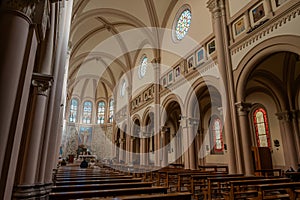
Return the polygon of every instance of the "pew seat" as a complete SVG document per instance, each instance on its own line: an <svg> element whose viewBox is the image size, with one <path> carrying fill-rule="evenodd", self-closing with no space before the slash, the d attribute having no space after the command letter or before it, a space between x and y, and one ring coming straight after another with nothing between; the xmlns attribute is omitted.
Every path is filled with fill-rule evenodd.
<svg viewBox="0 0 300 200"><path fill-rule="evenodd" d="M142 187L140 188L127 188L117 189L97 190L81 191L61 192L51 192L49 196L50 196L49 200L60 200L71 199L75 197L78 198L82 198L103 197L114 197L127 195L148 194L162 193L166 194L167 192L167 187Z"/></svg>

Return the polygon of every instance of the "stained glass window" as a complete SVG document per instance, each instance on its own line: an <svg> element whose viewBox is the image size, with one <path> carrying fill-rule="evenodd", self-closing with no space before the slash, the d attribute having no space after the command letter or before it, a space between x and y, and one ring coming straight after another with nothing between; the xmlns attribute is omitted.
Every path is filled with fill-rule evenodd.
<svg viewBox="0 0 300 200"><path fill-rule="evenodd" d="M178 40L182 40L184 38L188 31L190 27L191 23L191 11L189 9L185 9L180 15L177 21L175 29L176 37Z"/></svg>
<svg viewBox="0 0 300 200"><path fill-rule="evenodd" d="M217 117L215 117L214 119L213 117L212 126L212 131L214 142L214 152L222 152L223 150L223 146L222 129L222 124L221 120Z"/></svg>
<svg viewBox="0 0 300 200"><path fill-rule="evenodd" d="M109 123L112 123L113 121L114 107L114 101L112 98L109 103Z"/></svg>
<svg viewBox="0 0 300 200"><path fill-rule="evenodd" d="M82 122L86 124L90 124L91 123L92 115L92 102L88 101L85 101L83 107L83 115Z"/></svg>
<svg viewBox="0 0 300 200"><path fill-rule="evenodd" d="M104 124L105 118L105 103L104 101L100 101L98 104L98 108L97 119L97 124Z"/></svg>
<svg viewBox="0 0 300 200"><path fill-rule="evenodd" d="M148 60L149 59L145 56L144 56L141 61L141 63L139 67L139 72L138 70L139 74L139 77L142 78L145 76L147 68Z"/></svg>
<svg viewBox="0 0 300 200"><path fill-rule="evenodd" d="M260 147L269 147L271 146L270 139L269 129L267 117L267 114L264 108L260 107L261 108L257 108L253 113L253 118L255 130L257 142L257 146Z"/></svg>
<svg viewBox="0 0 300 200"><path fill-rule="evenodd" d="M78 102L79 101L73 98L71 101L70 109L69 122L73 122L75 123L77 119Z"/></svg>

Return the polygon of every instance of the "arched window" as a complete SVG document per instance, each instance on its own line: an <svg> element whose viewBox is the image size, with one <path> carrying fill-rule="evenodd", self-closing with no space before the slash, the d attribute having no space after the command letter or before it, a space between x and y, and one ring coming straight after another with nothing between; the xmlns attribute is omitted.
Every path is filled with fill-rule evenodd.
<svg viewBox="0 0 300 200"><path fill-rule="evenodd" d="M104 101L100 101L98 104L97 119L97 124L104 124L105 118L105 103Z"/></svg>
<svg viewBox="0 0 300 200"><path fill-rule="evenodd" d="M78 100L73 98L71 101L70 109L69 122L73 122L75 123L77 119L78 102Z"/></svg>
<svg viewBox="0 0 300 200"><path fill-rule="evenodd" d="M257 145L259 147L271 147L270 139L269 128L266 110L264 108L260 107L258 108L256 108L253 113L253 121L255 130Z"/></svg>
<svg viewBox="0 0 300 200"><path fill-rule="evenodd" d="M218 117L213 117L211 122L211 126L210 131L211 129L212 140L213 146L212 153L223 153L224 147L223 139L222 134L222 129L223 127L221 119Z"/></svg>
<svg viewBox="0 0 300 200"><path fill-rule="evenodd" d="M110 99L109 106L109 123L112 123L113 121L114 107L114 100L112 99Z"/></svg>
<svg viewBox="0 0 300 200"><path fill-rule="evenodd" d="M82 122L86 124L90 124L91 123L92 115L92 102L90 101L85 101L83 107L83 115Z"/></svg>
<svg viewBox="0 0 300 200"><path fill-rule="evenodd" d="M144 55L141 60L140 65L138 69L138 72L139 78L143 78L145 76L147 69L148 59L146 55Z"/></svg>

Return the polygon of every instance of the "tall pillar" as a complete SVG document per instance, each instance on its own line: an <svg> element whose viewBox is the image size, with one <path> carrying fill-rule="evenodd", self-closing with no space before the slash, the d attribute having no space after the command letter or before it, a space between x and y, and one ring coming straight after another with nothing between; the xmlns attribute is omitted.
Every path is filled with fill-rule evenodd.
<svg viewBox="0 0 300 200"><path fill-rule="evenodd" d="M168 164L168 151L166 145L167 145L166 142L167 144L166 139L166 135L168 131L168 127L163 127L161 131L161 138L160 142L161 144L160 149L162 152L162 160L161 165L162 167L166 167Z"/></svg>
<svg viewBox="0 0 300 200"><path fill-rule="evenodd" d="M45 183L44 182L40 182L35 178L38 176L39 168L38 162L40 157L40 149L42 146L43 133L44 125L44 118L46 110L48 90L51 86L52 82L52 76L43 74L33 74L32 80L32 84L34 88L34 95L32 109L33 109L32 116L33 115L31 128L28 132L26 146L24 150L24 159L22 164L20 180L16 188L17 191L14 195L15 198L23 198L27 193L31 195L37 195L42 189L36 186L36 185ZM25 185L28 188L24 188Z"/></svg>
<svg viewBox="0 0 300 200"><path fill-rule="evenodd" d="M238 109L239 120L240 124L240 130L242 143L244 163L244 168L242 172L246 175L254 175L254 171L253 160L251 149L252 144L251 143L251 136L249 119L248 114L252 105L251 103L240 102L236 104L236 105Z"/></svg>
<svg viewBox="0 0 300 200"><path fill-rule="evenodd" d="M180 123L181 127L182 143L182 154L184 157L184 168L186 169L190 169L190 165L189 156L190 158L189 151L189 138L188 133L189 135L188 128L188 118L187 120L186 116L181 116Z"/></svg>
<svg viewBox="0 0 300 200"><path fill-rule="evenodd" d="M295 169L299 168L298 167L297 165L298 165L297 153L294 139L293 135L293 131L291 118L291 114L289 111L285 111L285 112L276 113L277 116L281 126L282 126L283 131L282 132L282 136L284 153L286 166L287 168L292 167Z"/></svg>
<svg viewBox="0 0 300 200"><path fill-rule="evenodd" d="M54 33L56 25L55 22L56 9L55 8L55 3L51 3L51 10L50 27L47 32L45 40L42 43L42 48L43 56L40 61L40 73L43 74L48 75L52 74L52 67L53 53ZM44 182L46 165L47 160L48 146L50 135L49 133L45 132L45 126L43 126L43 130L42 131L44 135L43 139L41 156L40 164L39 169L40 169L39 174L38 180L39 184ZM43 102L45 103L45 107L41 108L43 113L47 112L47 109L48 99L47 97L47 102ZM44 118L43 125L45 125L46 119L46 115L42 115L40 114L42 118L43 120Z"/></svg>
<svg viewBox="0 0 300 200"><path fill-rule="evenodd" d="M293 130L296 146L297 152L300 152L300 141L299 124L299 110L295 110L291 111L292 116ZM300 163L300 154L298 153L297 155L298 163Z"/></svg>
<svg viewBox="0 0 300 200"><path fill-rule="evenodd" d="M195 170L196 168L197 170L197 156L195 146L196 148L197 127L198 129L199 120L197 119L189 118L188 121L188 140L189 148L188 146L189 156L189 169Z"/></svg>
<svg viewBox="0 0 300 200"><path fill-rule="evenodd" d="M73 3L73 0L63 0L56 3L57 14L56 14L59 20L59 27L57 27L56 33L58 34L57 39L55 47L55 55L53 55L54 60L53 63L53 72L52 72L54 80L51 92L48 106L47 121L45 133L49 135L48 149L45 173L45 183L52 183L52 172L56 167L58 160L57 151L60 145L61 144L56 142L59 141L62 133L58 132L61 127L63 122L59 121L61 112L61 106L63 105L64 99L62 99L64 81L67 65L66 67L66 63L68 56L68 45L71 19Z"/></svg>
<svg viewBox="0 0 300 200"><path fill-rule="evenodd" d="M125 134L123 132L121 129L122 132L119 134L121 135L119 139L118 140L120 141L118 141L120 145L119 148L120 149L116 151L119 151L119 163L120 161L124 161L126 160L125 157L124 153L126 152L124 152L126 149L126 138L123 138ZM125 149L124 147L125 145Z"/></svg>
<svg viewBox="0 0 300 200"><path fill-rule="evenodd" d="M155 158L154 162L155 166L160 166L160 161L162 160L161 155L162 157L162 152L161 154L162 149L160 149L161 137L160 133L161 127L161 119L160 114L161 116L160 101L160 62L161 62L160 58L156 58L151 61L152 65L153 65L155 82L154 83L154 117L154 146Z"/></svg>
<svg viewBox="0 0 300 200"><path fill-rule="evenodd" d="M0 116L1 120L0 129L1 133L0 148L0 185L3 185L0 189L0 199L11 199L14 181L18 182L20 177L16 167L22 165L21 161L19 162L18 157L23 151L21 143L22 137L26 137L26 124L27 106L29 99L32 74L37 50L38 42L44 38L45 24L43 21L44 17L47 17L47 13L45 10L45 1L28 1L22 0L18 1L6 0L1 1L0 18L0 27L6 30L0 33L0 91L5 94L5 98L1 98L0 102L1 110L6 115Z"/></svg>
<svg viewBox="0 0 300 200"><path fill-rule="evenodd" d="M220 84L222 100L222 105L224 112L224 122L225 126L224 128L226 136L226 140L228 148L229 159L228 163L229 169L229 173L236 173L237 171L236 149L234 131L233 127L233 123L234 115L230 112L235 110L235 108L231 101L234 100L232 81L232 70L229 59L228 44L229 39L227 31L224 2L223 0L209 0L207 4L209 9L212 14L213 20L213 28L215 36L216 48L218 53L217 57L218 67L221 79Z"/></svg>

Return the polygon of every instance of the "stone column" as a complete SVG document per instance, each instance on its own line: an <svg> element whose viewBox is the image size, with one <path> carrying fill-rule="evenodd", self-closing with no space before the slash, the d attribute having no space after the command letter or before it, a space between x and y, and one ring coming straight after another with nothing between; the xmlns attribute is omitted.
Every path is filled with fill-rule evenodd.
<svg viewBox="0 0 300 200"><path fill-rule="evenodd" d="M131 136L129 142L130 142L129 153L129 163L132 163L133 161L133 155L135 150L134 149L134 143L135 137L133 136Z"/></svg>
<svg viewBox="0 0 300 200"><path fill-rule="evenodd" d="M161 131L161 135L160 133L161 137L160 142L161 144L160 149L162 152L162 159L161 166L164 167L168 165L168 151L166 145L167 145L166 142L166 135L168 131L168 127L163 127Z"/></svg>
<svg viewBox="0 0 300 200"><path fill-rule="evenodd" d="M62 121L59 121L61 111L61 107L64 101L62 98L64 78L66 70L66 62L68 55L69 46L68 45L70 28L73 0L61 0L56 5L58 11L57 16L59 20L59 27L57 27L58 40L56 42L55 48L55 52L53 64L53 76L54 80L50 96L48 108L47 118L47 122L45 130L45 134L49 134L48 152L47 157L45 173L45 183L52 183L52 172L56 167L58 159L58 155L56 153L60 145L61 144L56 141L60 141L61 133L58 131L62 124Z"/></svg>
<svg viewBox="0 0 300 200"><path fill-rule="evenodd" d="M160 114L161 109L160 108L160 62L161 62L160 58L156 58L151 61L151 62L153 66L155 79L154 86L154 117L154 144L155 162L155 166L159 166L160 164L160 160L162 160L160 151L160 146L161 140L160 142L161 137L160 134L161 124L160 120L161 120Z"/></svg>
<svg viewBox="0 0 300 200"><path fill-rule="evenodd" d="M29 98L32 73L34 68L36 53L38 42L44 39L45 25L47 25L47 21L43 21L44 17L47 17L47 9L45 9L45 1L28 1L22 0L18 1L6 0L1 1L0 21L0 25L5 31L0 32L0 91L6 96L0 100L1 112L6 113L1 118L1 123L0 128L1 132L0 149L0 185L3 185L0 189L0 199L11 199L14 184L18 184L20 178L19 171L16 171L16 167L22 165L21 160L18 161L18 156L23 153L23 146L21 141L22 137L26 137L26 128L25 123L28 122L26 116L28 112L27 107Z"/></svg>
<svg viewBox="0 0 300 200"><path fill-rule="evenodd" d="M126 138L123 138L124 136L123 132L122 134L121 132L120 137L118 140L120 141L118 141L120 145L119 148L120 149L116 151L119 151L119 163L121 160L124 161L126 160L124 154L126 153L124 152L126 149L125 150L126 146ZM125 149L124 147L125 144Z"/></svg>
<svg viewBox="0 0 300 200"><path fill-rule="evenodd" d="M295 169L299 168L297 167L298 163L297 154L300 152L297 152L294 138L293 133L292 123L291 118L291 114L289 111L285 111L285 112L276 113L277 116L280 123L280 126L282 126L282 135L284 154L285 158L286 168L292 167Z"/></svg>
<svg viewBox="0 0 300 200"><path fill-rule="evenodd" d="M182 150L181 152L184 157L184 168L186 169L190 169L190 163L189 156L190 158L189 151L189 138L188 133L189 135L188 128L188 118L187 120L186 116L181 116L180 122L182 139Z"/></svg>
<svg viewBox="0 0 300 200"><path fill-rule="evenodd" d="M42 51L44 56L41 58L40 63L40 73L43 74L48 75L52 74L52 67L53 53L54 33L56 24L55 23L55 18L56 12L55 7L55 3L51 3L51 16L50 20L51 24L50 27L47 32L45 40L42 43ZM43 183L44 181L46 165L48 148L49 138L50 140L50 134L45 132L44 126L42 132L45 134L43 140L40 165L39 168L40 168L38 180L39 183ZM44 114L47 111L48 98L46 103L45 101L45 107L42 109ZM43 125L46 121L46 117L45 114L44 116L40 116L43 117L44 121Z"/></svg>
<svg viewBox="0 0 300 200"><path fill-rule="evenodd" d="M226 136L226 140L228 148L229 159L228 163L229 169L229 173L237 173L237 163L236 152L235 139L233 125L233 116L231 112L235 110L234 106L230 101L235 99L233 92L232 79L232 70L229 59L228 44L227 25L226 27L224 3L223 0L209 0L207 4L209 9L212 14L213 20L213 28L215 36L216 45L216 49L218 53L217 57L218 67L221 79L220 84L222 100L222 105L224 113L224 122L225 126L224 128Z"/></svg>
<svg viewBox="0 0 300 200"><path fill-rule="evenodd" d="M254 171L253 160L251 149L252 144L251 143L251 136L249 119L248 114L252 105L251 103L239 102L240 103L236 103L237 109L238 107L238 111L240 126L240 130L242 142L244 163L244 168L243 173L246 175L254 175Z"/></svg>
<svg viewBox="0 0 300 200"><path fill-rule="evenodd" d="M294 110L292 111L291 111L293 127L294 133L295 141L297 152L299 152L300 152L300 142L299 125L299 110ZM299 153L297 155L298 162L300 165L300 155Z"/></svg>
<svg viewBox="0 0 300 200"><path fill-rule="evenodd" d="M34 88L34 93L32 109L32 120L31 118L32 123L31 127L28 131L26 146L23 150L24 152L22 156L25 158L22 163L22 167L20 173L20 179L18 184L15 188L14 197L15 199L19 199L31 197L39 197L39 199L45 198L47 197L42 197L46 192L44 186L44 181L39 182L39 180L37 179L40 168L39 169L40 150L42 146L43 133L44 127L44 120L46 109L47 102L48 90L52 84L53 77L49 75L39 74L34 73L32 79L32 84Z"/></svg>
<svg viewBox="0 0 300 200"><path fill-rule="evenodd" d="M189 169L195 170L196 168L197 170L197 156L195 147L196 145L196 140L197 132L199 121L198 119L189 118L188 121L188 140L189 148L188 146L189 156Z"/></svg>

